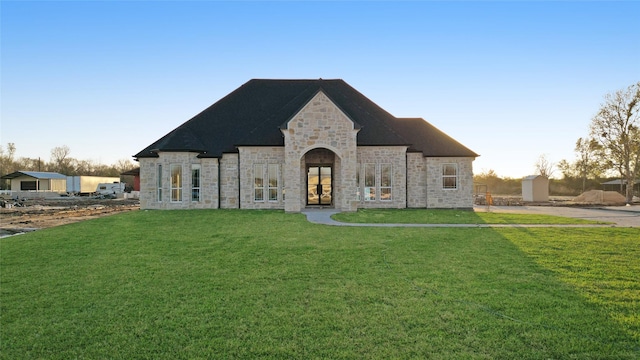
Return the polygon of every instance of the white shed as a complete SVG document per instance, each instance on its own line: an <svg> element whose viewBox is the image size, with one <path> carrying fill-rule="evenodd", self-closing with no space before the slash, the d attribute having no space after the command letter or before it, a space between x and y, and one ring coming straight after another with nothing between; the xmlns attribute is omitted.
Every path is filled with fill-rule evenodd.
<svg viewBox="0 0 640 360"><path fill-rule="evenodd" d="M528 202L545 202L549 200L549 180L547 177L540 175L531 175L523 178L522 183L522 195L523 201Z"/></svg>

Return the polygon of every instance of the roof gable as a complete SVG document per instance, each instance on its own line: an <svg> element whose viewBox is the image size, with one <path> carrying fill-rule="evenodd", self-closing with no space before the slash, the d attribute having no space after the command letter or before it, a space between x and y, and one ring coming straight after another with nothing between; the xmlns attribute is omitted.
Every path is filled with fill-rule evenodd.
<svg viewBox="0 0 640 360"><path fill-rule="evenodd" d="M423 152L425 156L478 156L434 127L418 123L400 121L342 80L274 80L252 79L138 153L135 157L156 157L158 151L200 152L200 157L220 157L224 152L237 152L237 146L284 146L284 139L280 130L312 99L321 91L360 129L356 140L359 146L411 145L414 150ZM426 135L426 139L417 139L415 135L417 129L420 134ZM444 148L436 150L434 140ZM454 153L447 152L453 149Z"/></svg>
<svg viewBox="0 0 640 360"><path fill-rule="evenodd" d="M282 125L281 123L280 129L287 129L290 122L293 119L308 106L310 102L314 100L320 93L330 100L333 104L335 106L353 123L354 129L359 129L362 127L358 123L351 118L348 113L347 113L327 94L323 90L321 86L313 95L311 95L309 99L303 103L303 105L288 118L286 120Z"/></svg>

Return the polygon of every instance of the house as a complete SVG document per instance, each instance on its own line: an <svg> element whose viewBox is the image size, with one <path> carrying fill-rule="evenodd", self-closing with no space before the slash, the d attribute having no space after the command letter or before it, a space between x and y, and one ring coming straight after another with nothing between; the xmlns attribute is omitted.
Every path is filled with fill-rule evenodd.
<svg viewBox="0 0 640 360"><path fill-rule="evenodd" d="M269 80L255 79L249 81L217 102L139 152L134 157L140 164L140 204L143 209L237 208L248 209L283 209L288 212L298 212L307 207L330 207L342 211L354 211L360 208L471 208L473 204L472 162L478 155L421 118L396 118L342 80Z"/></svg>
<svg viewBox="0 0 640 360"><path fill-rule="evenodd" d="M121 172L120 177L124 180L122 181L128 185L128 191L136 191L136 192L140 190L140 168L138 167L122 173Z"/></svg>
<svg viewBox="0 0 640 360"><path fill-rule="evenodd" d="M603 186L603 190L608 191L616 191L623 195L626 195L627 181L626 179L613 179L615 180L608 181L601 184ZM634 180L633 195L636 196L640 196L640 179Z"/></svg>
<svg viewBox="0 0 640 360"><path fill-rule="evenodd" d="M23 198L28 198L37 195L38 197L55 196L61 193L66 193L67 179L65 175L53 172L19 171L2 176L0 179L6 180L10 180L11 195Z"/></svg>

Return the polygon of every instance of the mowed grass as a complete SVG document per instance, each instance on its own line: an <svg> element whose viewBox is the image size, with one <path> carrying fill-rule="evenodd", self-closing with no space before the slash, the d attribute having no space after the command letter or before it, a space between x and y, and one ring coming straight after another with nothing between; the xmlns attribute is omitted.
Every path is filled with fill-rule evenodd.
<svg viewBox="0 0 640 360"><path fill-rule="evenodd" d="M639 230L626 228L518 229L461 228L455 229L336 227L309 224L302 215L271 211L204 210L200 211L137 211L45 230L0 240L0 359L45 359L96 358L122 359L303 358L351 359L355 358L534 359L549 358L634 359L640 357L640 264Z"/></svg>
<svg viewBox="0 0 640 360"><path fill-rule="evenodd" d="M603 222L599 222L590 220L571 218L540 214L522 214L487 212L476 212L469 210L443 209L432 210L418 209L361 209L356 212L348 212L335 214L331 217L338 221L352 223L378 223L401 224L548 224L606 224Z"/></svg>

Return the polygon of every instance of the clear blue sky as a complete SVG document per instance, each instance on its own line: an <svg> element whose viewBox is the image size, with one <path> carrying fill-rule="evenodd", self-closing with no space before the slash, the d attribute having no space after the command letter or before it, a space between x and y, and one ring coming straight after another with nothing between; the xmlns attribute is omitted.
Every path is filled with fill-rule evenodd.
<svg viewBox="0 0 640 360"><path fill-rule="evenodd" d="M1 1L1 144L16 143L18 157L49 158L52 147L69 145L72 157L107 164L126 159L252 78L342 78L396 117L422 117L481 155L473 164L476 174L493 168L501 176L520 177L533 173L536 159L544 153L551 162L574 158L573 149L576 139L587 135L590 121L606 94L640 81L640 2L304 2L224 2L204 1L180 2Z"/></svg>

